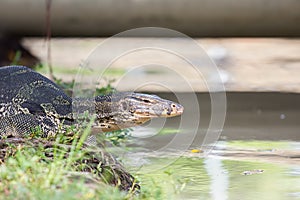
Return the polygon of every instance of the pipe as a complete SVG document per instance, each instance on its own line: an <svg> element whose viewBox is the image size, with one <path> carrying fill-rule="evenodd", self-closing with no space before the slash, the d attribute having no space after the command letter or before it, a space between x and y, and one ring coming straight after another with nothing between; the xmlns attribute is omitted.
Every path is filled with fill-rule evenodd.
<svg viewBox="0 0 300 200"><path fill-rule="evenodd" d="M300 37L300 0L185 0L88 0L84 1L80 0L62 0L58 1L52 0L51 9L51 22L52 36L110 36L128 29L146 26L156 26L168 28L180 31L190 36L199 37L266 36L295 37ZM30 0L1 0L0 5L0 33L21 36L46 36L46 0L42 1Z"/></svg>

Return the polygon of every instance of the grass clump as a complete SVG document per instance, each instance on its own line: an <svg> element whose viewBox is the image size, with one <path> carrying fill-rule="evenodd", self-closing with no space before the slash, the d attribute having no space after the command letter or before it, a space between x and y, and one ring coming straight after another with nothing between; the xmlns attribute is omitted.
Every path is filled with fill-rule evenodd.
<svg viewBox="0 0 300 200"><path fill-rule="evenodd" d="M85 140L90 132L90 126L74 134L60 134L53 138L39 138L32 134L31 137L23 138L5 138L0 141L1 150L0 155L1 164L0 167L0 199L133 199L139 188L134 179L113 156L98 147L90 147L85 144Z"/></svg>
<svg viewBox="0 0 300 200"><path fill-rule="evenodd" d="M38 150L31 148L22 148L17 151L14 157L7 159L5 163L0 166L0 199L111 199L112 197L120 199L126 199L128 194L122 192L115 187L110 186L97 181L97 180L82 173L78 173L72 167L66 168L63 159L55 159L51 162L44 162L45 157ZM88 177L90 179L90 183L85 182Z"/></svg>

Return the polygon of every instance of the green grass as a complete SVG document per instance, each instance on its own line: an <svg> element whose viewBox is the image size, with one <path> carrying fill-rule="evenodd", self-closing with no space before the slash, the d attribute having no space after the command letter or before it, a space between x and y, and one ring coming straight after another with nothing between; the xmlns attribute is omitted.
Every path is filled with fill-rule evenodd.
<svg viewBox="0 0 300 200"><path fill-rule="evenodd" d="M35 138L27 138L28 142L16 145L13 144L7 145L5 158L0 166L0 199L132 199L134 194L130 192L126 193L121 191L117 187L107 184L104 177L95 174L93 170L84 172L80 170L89 167L83 160L87 159L86 154L86 150L82 148L85 139L90 131L88 127L84 131L74 137L70 146L66 150L65 145L62 141L71 141L61 136L57 137L49 149L49 140L45 139L36 140Z"/></svg>
<svg viewBox="0 0 300 200"><path fill-rule="evenodd" d="M127 192L119 190L117 186L109 184L109 176L104 172L99 175L99 169L95 170L84 161L90 158L86 155L87 149L83 148L85 139L89 136L90 126L88 126L76 134L70 139L68 134L64 135L61 134L56 137L44 139L36 138L34 134L27 138L21 143L12 143L4 145L2 140L2 153L5 145L6 154L0 166L0 199L93 199L163 199L164 194L161 187L152 184L144 187L138 195L130 190Z"/></svg>

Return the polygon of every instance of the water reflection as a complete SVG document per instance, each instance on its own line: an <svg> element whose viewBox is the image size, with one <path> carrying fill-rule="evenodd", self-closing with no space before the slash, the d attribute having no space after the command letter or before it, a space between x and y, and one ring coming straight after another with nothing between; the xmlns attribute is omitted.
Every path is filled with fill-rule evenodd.
<svg viewBox="0 0 300 200"><path fill-rule="evenodd" d="M155 152L140 152L132 153L129 157L134 158L132 163L127 162L128 168L133 169L132 173L136 174L141 182L142 188L148 188L154 185L156 189L160 187L164 194L164 199L209 199L216 200L237 199L250 200L255 199L266 200L273 199L271 200L299 199L300 183L300 175L299 160L297 156L293 157L288 154L292 152L290 155L300 155L296 147L299 147L299 143L286 141L232 141L222 142L219 148L217 147L215 151L207 157L201 157L200 152L199 154L188 152L182 156L174 159L179 154L168 152L164 154L155 154ZM254 172L258 170L262 173L252 173L245 175L245 171ZM138 169L133 166L139 162ZM146 159L148 162L141 162Z"/></svg>
<svg viewBox="0 0 300 200"><path fill-rule="evenodd" d="M210 190L211 195L214 200L224 200L228 199L228 194L227 194L229 183L229 178L228 173L223 167L222 160L209 157L204 160L204 165L208 175L209 175L210 179L211 179Z"/></svg>

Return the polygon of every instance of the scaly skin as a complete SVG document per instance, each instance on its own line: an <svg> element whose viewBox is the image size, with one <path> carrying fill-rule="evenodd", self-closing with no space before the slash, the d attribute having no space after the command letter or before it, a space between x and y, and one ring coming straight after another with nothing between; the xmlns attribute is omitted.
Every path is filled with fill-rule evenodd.
<svg viewBox="0 0 300 200"><path fill-rule="evenodd" d="M97 96L91 99L87 98L77 98L73 100L62 91L55 83L38 73L26 67L20 66L10 66L0 68L0 136L8 135L21 136L29 132L38 125L46 136L55 134L59 128L65 129L72 124L77 123L78 116L87 111L91 114L96 113L96 119L94 123L94 128L99 128L104 132L112 131L135 126L140 125L148 121L152 118L177 116L183 114L183 107L179 104L161 98L155 95L125 92L126 93L114 93L109 95Z"/></svg>

